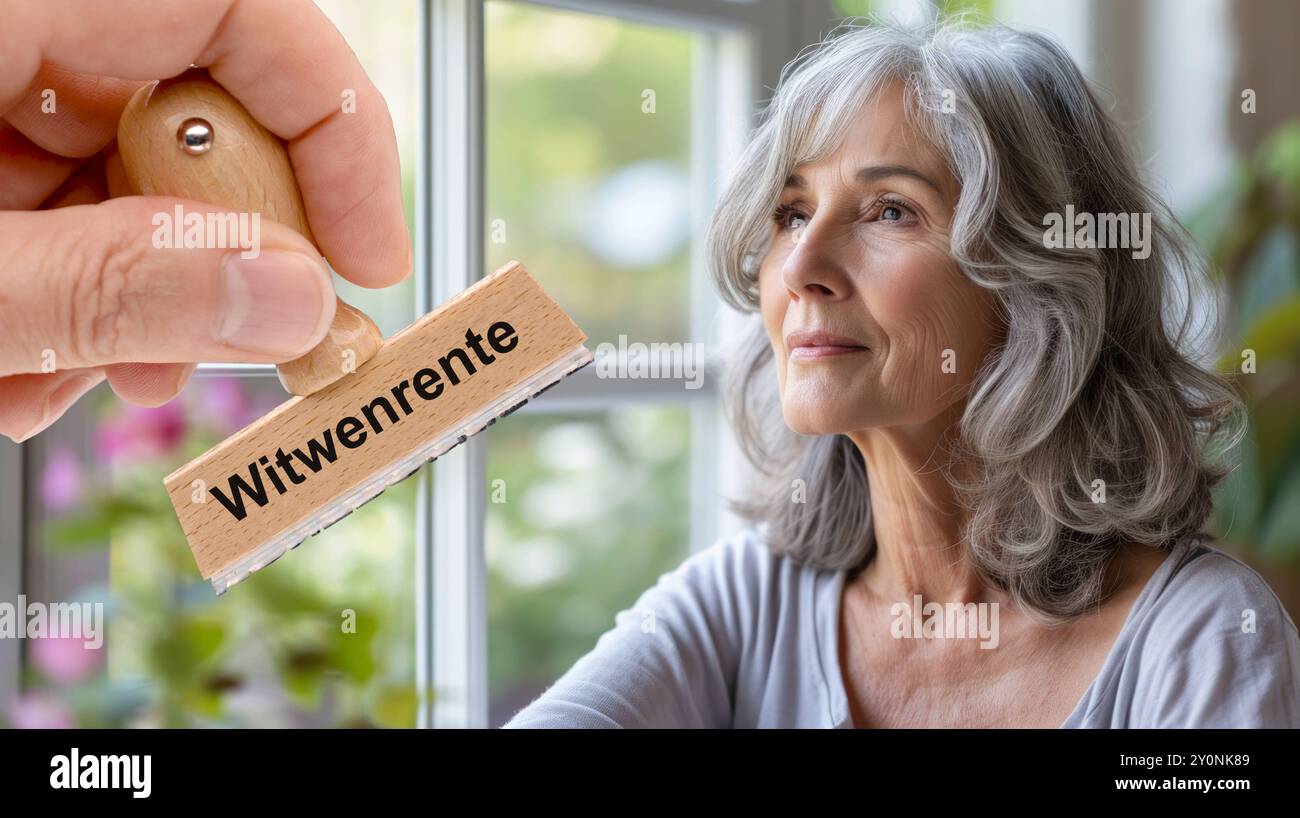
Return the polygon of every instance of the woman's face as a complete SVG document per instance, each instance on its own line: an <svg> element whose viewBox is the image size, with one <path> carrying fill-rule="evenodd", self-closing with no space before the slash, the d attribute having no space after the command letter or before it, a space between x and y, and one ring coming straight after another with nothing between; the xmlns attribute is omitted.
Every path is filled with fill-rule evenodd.
<svg viewBox="0 0 1300 818"><path fill-rule="evenodd" d="M816 163L797 166L787 181L773 225L773 240L760 268L761 312L775 357L785 420L794 431L804 434L848 433L869 428L918 424L932 419L963 398L981 361L1001 336L991 293L968 280L949 257L949 229L959 186L940 157L906 121L900 86L887 87L864 107L837 151Z"/></svg>

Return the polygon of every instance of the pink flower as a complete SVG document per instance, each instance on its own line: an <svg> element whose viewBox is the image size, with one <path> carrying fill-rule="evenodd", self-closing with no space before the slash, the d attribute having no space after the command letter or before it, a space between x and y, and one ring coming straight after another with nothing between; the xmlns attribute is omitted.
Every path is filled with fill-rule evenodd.
<svg viewBox="0 0 1300 818"><path fill-rule="evenodd" d="M225 433L230 433L242 428L250 422L260 416L250 405L240 380L231 376L199 380L198 384L201 388L190 393L197 401L196 409L199 415Z"/></svg>
<svg viewBox="0 0 1300 818"><path fill-rule="evenodd" d="M76 726L74 715L67 705L47 693L37 692L19 695L10 706L9 720L12 727L18 729L70 729Z"/></svg>
<svg viewBox="0 0 1300 818"><path fill-rule="evenodd" d="M245 425L263 417L282 404L289 396L283 395L278 398L262 396L250 406L249 414L247 419Z"/></svg>
<svg viewBox="0 0 1300 818"><path fill-rule="evenodd" d="M45 506L48 510L56 513L65 511L75 506L82 496L83 478L81 466L76 456L67 447L59 447L51 452L48 456L41 482L41 493Z"/></svg>
<svg viewBox="0 0 1300 818"><path fill-rule="evenodd" d="M102 423L98 430L96 443L99 454L106 459L144 459L170 454L185 437L186 421L181 401L174 400L160 407L150 408L127 405L116 415Z"/></svg>
<svg viewBox="0 0 1300 818"><path fill-rule="evenodd" d="M100 662L99 655L100 651L86 646L84 639L73 637L44 637L30 640L30 655L33 663L47 678L62 684L69 684L82 680L95 671Z"/></svg>

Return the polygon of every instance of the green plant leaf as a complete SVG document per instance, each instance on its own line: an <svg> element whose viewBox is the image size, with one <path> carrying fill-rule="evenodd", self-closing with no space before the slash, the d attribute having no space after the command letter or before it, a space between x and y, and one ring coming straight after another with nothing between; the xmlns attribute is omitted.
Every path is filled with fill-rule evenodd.
<svg viewBox="0 0 1300 818"><path fill-rule="evenodd" d="M359 612L355 622L356 633L343 633L339 627L334 626L331 639L330 658L331 666L342 672L354 683L363 684L372 677L376 669L376 662L373 649L374 639L380 627L377 615L370 610Z"/></svg>
<svg viewBox="0 0 1300 818"><path fill-rule="evenodd" d="M1297 270L1300 266L1300 236L1288 226L1278 225L1262 235L1249 260L1249 269L1238 292L1238 313L1239 327L1250 328L1259 316L1273 306L1300 295L1300 281L1297 277Z"/></svg>
<svg viewBox="0 0 1300 818"><path fill-rule="evenodd" d="M90 498L87 502L85 509L71 514L50 518L45 525L45 547L52 551L86 551L106 547L115 530L123 525L136 520L149 521L157 517L159 511L150 505L123 495L114 494Z"/></svg>
<svg viewBox="0 0 1300 818"><path fill-rule="evenodd" d="M373 720L382 727L393 728L409 728L415 725L419 701L417 689L414 684L402 684L400 685L388 685L382 688L376 696L372 711Z"/></svg>
<svg viewBox="0 0 1300 818"><path fill-rule="evenodd" d="M1256 353L1258 366L1262 369L1278 360L1294 362L1300 361L1300 297L1293 297L1260 311L1251 327L1246 330L1240 342L1240 350L1251 349ZM1242 363L1239 349L1226 354L1220 361L1220 368L1230 370L1239 369Z"/></svg>
<svg viewBox="0 0 1300 818"><path fill-rule="evenodd" d="M1267 557L1293 559L1300 555L1300 447L1292 453L1290 467L1285 473L1268 509L1261 530L1259 545L1260 552Z"/></svg>
<svg viewBox="0 0 1300 818"><path fill-rule="evenodd" d="M1266 174L1287 186L1294 191L1300 192L1300 119L1293 119L1275 129L1262 144L1258 153L1259 163Z"/></svg>
<svg viewBox="0 0 1300 818"><path fill-rule="evenodd" d="M1249 544L1255 540L1258 529L1258 519L1264 496L1254 427L1250 426L1241 443L1237 455L1239 459L1235 467L1215 494L1215 511L1217 531L1220 537L1229 542Z"/></svg>
<svg viewBox="0 0 1300 818"><path fill-rule="evenodd" d="M96 509L91 511L57 518L46 521L44 543L46 549L52 552L71 552L88 551L105 548L108 544L110 534L109 521L106 515Z"/></svg>
<svg viewBox="0 0 1300 818"><path fill-rule="evenodd" d="M203 672L205 664L217 654L225 640L225 628L218 622L188 617L181 620L172 628L163 631L149 644L149 661L154 674L176 686L187 685Z"/></svg>
<svg viewBox="0 0 1300 818"><path fill-rule="evenodd" d="M317 672L307 672L291 671L282 674L281 678L285 691L297 704L305 709L313 710L319 707L322 699L323 689L323 676Z"/></svg>

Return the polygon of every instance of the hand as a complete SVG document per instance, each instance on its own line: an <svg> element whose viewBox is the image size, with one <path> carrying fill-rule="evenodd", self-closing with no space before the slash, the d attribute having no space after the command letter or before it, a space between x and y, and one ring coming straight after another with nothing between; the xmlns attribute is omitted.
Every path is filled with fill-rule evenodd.
<svg viewBox="0 0 1300 818"><path fill-rule="evenodd" d="M183 200L129 195L113 143L120 114L133 92L147 81L175 76L194 64L205 68L269 130L285 140L318 246L339 274L362 286L382 288L409 276L413 260L402 205L399 163L388 106L328 18L307 0L6 0L0 36L0 432L19 442L40 432L106 376L119 397L145 406L166 403L182 389L199 361L274 363L298 358L322 340L334 315L335 297L327 269L312 244L288 227L262 219L261 254L249 271L236 249L155 249L151 219ZM355 92L355 112L342 114L343 93ZM186 211L220 209L183 201Z"/></svg>

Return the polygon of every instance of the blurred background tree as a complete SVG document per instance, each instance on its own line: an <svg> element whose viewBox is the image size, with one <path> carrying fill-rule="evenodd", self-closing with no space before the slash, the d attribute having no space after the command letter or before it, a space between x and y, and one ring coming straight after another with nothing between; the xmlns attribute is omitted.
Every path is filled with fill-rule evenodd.
<svg viewBox="0 0 1300 818"><path fill-rule="evenodd" d="M1221 539L1269 573L1270 580L1293 612L1300 609L1300 496L1300 119L1277 126L1253 154L1239 162L1216 195L1188 220L1193 231L1204 240L1216 275L1228 296L1228 351L1218 365L1222 371L1235 373L1247 401L1251 425L1239 453L1239 465L1217 497L1217 526Z"/></svg>
<svg viewBox="0 0 1300 818"><path fill-rule="evenodd" d="M68 451L56 449L47 461L40 489L48 516L43 542L53 558L108 548L108 585L84 587L74 599L107 605L105 650L90 650L78 639L39 639L30 644L23 695L7 716L18 726L414 726L416 706L413 673L413 612L409 593L391 593L409 586L413 545L407 510L413 507L413 484L401 484L355 512L346 522L309 540L310 559L296 552L220 598L200 576L162 484L165 475L272 408L282 397L274 379L196 378L179 398L155 410L128 406L101 390L93 466L84 464Z"/></svg>

